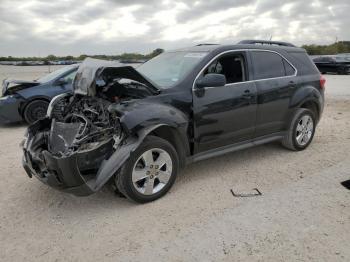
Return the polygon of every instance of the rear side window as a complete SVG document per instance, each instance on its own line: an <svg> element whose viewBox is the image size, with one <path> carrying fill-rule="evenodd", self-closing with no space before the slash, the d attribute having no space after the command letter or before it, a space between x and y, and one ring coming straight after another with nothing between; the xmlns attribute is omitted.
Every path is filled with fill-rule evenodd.
<svg viewBox="0 0 350 262"><path fill-rule="evenodd" d="M279 55L275 53L271 52L263 51L254 51L251 53L252 57L255 80L272 78L281 77L292 75L294 75L295 71L293 67L284 59Z"/></svg>
<svg viewBox="0 0 350 262"><path fill-rule="evenodd" d="M291 76L295 74L295 69L284 59L282 59L283 61L284 66L286 74L286 76Z"/></svg>
<svg viewBox="0 0 350 262"><path fill-rule="evenodd" d="M291 62L298 70L298 75L308 75L319 74L319 72L317 68L311 59L307 54L306 52L288 52L289 54L288 58Z"/></svg>

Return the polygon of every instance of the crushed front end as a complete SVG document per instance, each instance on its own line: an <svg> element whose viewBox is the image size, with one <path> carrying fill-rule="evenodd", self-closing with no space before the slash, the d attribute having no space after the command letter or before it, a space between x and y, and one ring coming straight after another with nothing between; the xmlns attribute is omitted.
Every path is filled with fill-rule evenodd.
<svg viewBox="0 0 350 262"><path fill-rule="evenodd" d="M127 135L120 122L120 112L115 108L122 103L127 103L156 94L150 83L131 67L114 66L109 63L91 59L87 59L79 68L73 84L74 94L63 94L56 97L52 100L49 106L47 117L32 124L27 130L23 144L23 165L29 177L35 176L44 183L54 188L82 196L92 194L101 188L118 170L128 158L130 154L140 143L141 139L134 135Z"/></svg>
<svg viewBox="0 0 350 262"><path fill-rule="evenodd" d="M23 160L23 165L27 173L30 177L34 176L46 184L57 189L67 191L77 195L88 195L96 191L94 185L96 180L96 176L103 161L108 160L121 141L122 135L118 121L118 117L108 111L109 102L99 98L80 97L78 101L68 101L78 99L75 97L67 97L60 100L55 106L53 110L54 117L40 120L28 128L26 138L23 144L24 155Z"/></svg>

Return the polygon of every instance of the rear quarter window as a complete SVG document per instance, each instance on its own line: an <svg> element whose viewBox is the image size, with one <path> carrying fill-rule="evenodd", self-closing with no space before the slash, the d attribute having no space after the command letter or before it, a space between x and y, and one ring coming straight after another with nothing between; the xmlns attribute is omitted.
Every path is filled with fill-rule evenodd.
<svg viewBox="0 0 350 262"><path fill-rule="evenodd" d="M254 77L255 80L272 78L288 76L294 75L295 70L283 57L278 54L273 52L263 51L252 51L251 53L253 65Z"/></svg>
<svg viewBox="0 0 350 262"><path fill-rule="evenodd" d="M306 75L319 74L319 72L313 61L311 59L307 54L306 52L288 52L288 58L297 69L298 71L298 75Z"/></svg>
<svg viewBox="0 0 350 262"><path fill-rule="evenodd" d="M286 76L291 76L295 74L295 69L284 59L283 58L283 62L285 70Z"/></svg>

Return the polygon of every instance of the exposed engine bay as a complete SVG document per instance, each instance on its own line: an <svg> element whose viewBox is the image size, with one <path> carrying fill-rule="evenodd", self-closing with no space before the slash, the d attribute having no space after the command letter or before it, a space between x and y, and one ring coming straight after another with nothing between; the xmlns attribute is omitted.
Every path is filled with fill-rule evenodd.
<svg viewBox="0 0 350 262"><path fill-rule="evenodd" d="M49 141L49 151L58 156L68 155L80 150L91 149L100 143L114 137L118 140L121 134L117 117L109 112L108 108L111 103L101 98L89 97L80 97L82 98L70 97L57 102L57 104L53 105L52 118Z"/></svg>
<svg viewBox="0 0 350 262"><path fill-rule="evenodd" d="M121 140L122 136L118 117L114 111L110 110L110 106L130 100L143 98L151 94L141 83L127 79L119 78L112 79L107 77L99 79L96 83L96 96L86 96L82 95L66 96L56 100L51 106L51 113L50 117L52 121L49 138L49 151L54 154L60 156L66 156L78 151L90 149L113 138L116 145Z"/></svg>

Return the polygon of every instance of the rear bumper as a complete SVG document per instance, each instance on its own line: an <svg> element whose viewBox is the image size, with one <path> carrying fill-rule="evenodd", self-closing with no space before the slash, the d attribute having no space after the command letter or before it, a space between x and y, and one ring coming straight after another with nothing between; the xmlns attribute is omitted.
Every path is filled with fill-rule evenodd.
<svg viewBox="0 0 350 262"><path fill-rule="evenodd" d="M12 95L8 96L0 97L0 124L7 124L12 123L19 122L23 121L22 117L19 113L19 110L20 104L24 101L20 98L15 96L15 95Z"/></svg>

